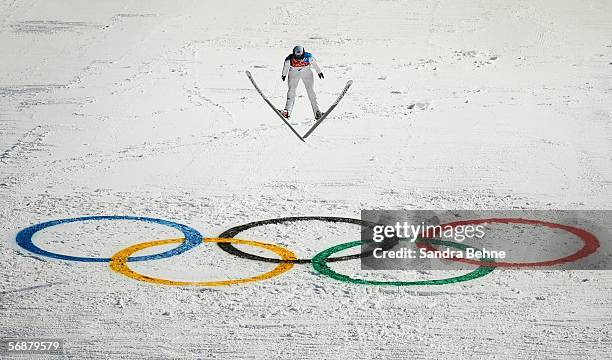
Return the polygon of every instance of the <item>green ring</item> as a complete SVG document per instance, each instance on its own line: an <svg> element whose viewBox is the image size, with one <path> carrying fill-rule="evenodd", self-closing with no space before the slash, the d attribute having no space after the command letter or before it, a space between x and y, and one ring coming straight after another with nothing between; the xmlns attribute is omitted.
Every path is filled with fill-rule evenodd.
<svg viewBox="0 0 612 360"><path fill-rule="evenodd" d="M492 272L496 268L482 266L466 274L459 276L443 279L412 281L378 281L354 278L338 273L331 269L327 264L327 259L333 254L362 244L362 241L354 241L337 245L322 251L312 259L312 264L315 270L319 273L337 280L349 283L369 285L409 286L428 285L442 285L472 280L482 277ZM457 249L464 250L471 247L464 244L447 241L435 240L428 240L428 242L437 245L441 245ZM488 258L481 261L494 261Z"/></svg>

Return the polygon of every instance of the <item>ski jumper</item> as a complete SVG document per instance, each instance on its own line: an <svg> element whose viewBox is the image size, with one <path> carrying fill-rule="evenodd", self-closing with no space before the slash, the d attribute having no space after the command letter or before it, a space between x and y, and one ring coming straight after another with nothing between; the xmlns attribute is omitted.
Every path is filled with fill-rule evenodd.
<svg viewBox="0 0 612 360"><path fill-rule="evenodd" d="M317 73L322 73L315 59L311 53L305 52L303 58L304 59L298 59L292 54L286 57L283 68L282 75L287 77L288 83L288 89L285 109L290 113L292 110L294 105L296 94L296 90L300 79L303 81L312 107L313 113L319 112L319 108L314 88L314 79L313 74L310 68L312 65Z"/></svg>

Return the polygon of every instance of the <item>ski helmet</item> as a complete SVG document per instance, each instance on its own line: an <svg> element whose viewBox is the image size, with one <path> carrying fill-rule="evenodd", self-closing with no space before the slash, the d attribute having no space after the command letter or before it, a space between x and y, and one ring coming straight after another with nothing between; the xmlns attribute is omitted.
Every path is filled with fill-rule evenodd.
<svg viewBox="0 0 612 360"><path fill-rule="evenodd" d="M305 51L303 47L303 46L298 45L293 48L293 53L294 57L298 59L302 59L304 56Z"/></svg>

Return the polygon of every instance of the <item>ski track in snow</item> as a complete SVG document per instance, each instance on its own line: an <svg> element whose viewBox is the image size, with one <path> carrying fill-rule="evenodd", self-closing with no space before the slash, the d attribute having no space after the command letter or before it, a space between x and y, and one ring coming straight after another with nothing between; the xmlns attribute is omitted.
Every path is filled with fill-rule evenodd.
<svg viewBox="0 0 612 360"><path fill-rule="evenodd" d="M14 244L18 229L47 220L90 215L135 215L156 217L186 224L211 238L238 224L275 217L320 215L358 218L360 209L609 209L612 198L612 84L612 7L610 1L461 1L359 1L351 3L269 1L221 3L152 1L144 3L107 2L83 6L57 1L18 0L0 3L0 45L5 50L0 68L0 293L0 339L24 337L60 337L66 340L66 359L256 358L414 359L543 358L582 359L607 358L612 342L612 271L495 271L483 278L447 286L394 288L349 285L319 275L308 265L298 265L283 275L257 283L213 288L159 286L133 280L110 271L107 264L68 262L33 256ZM264 93L281 108L287 87L280 79L283 57L297 41L318 57L326 77L315 82L320 105L326 109L349 78L355 82L338 107L304 143L299 142L253 90L243 71L250 70ZM107 257L134 243L181 236L172 229L137 222L91 223L55 226L34 238L43 247L67 254ZM192 281L243 277L270 270L270 265L231 257L213 244L205 244L171 259L129 264L147 275ZM354 225L315 222L252 229L239 236L283 245L305 258L338 243L359 239L359 229ZM291 121L301 135L314 123L302 84ZM427 278L427 273L380 273L385 280ZM358 274L358 261L333 266Z"/></svg>

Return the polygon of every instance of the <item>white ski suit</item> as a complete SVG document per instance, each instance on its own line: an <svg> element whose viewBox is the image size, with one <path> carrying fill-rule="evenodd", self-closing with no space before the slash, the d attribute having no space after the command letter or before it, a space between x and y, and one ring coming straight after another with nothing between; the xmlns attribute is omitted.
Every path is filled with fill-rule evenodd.
<svg viewBox="0 0 612 360"><path fill-rule="evenodd" d="M283 68L282 75L287 78L288 84L288 89L285 109L291 114L294 105L296 94L296 90L300 79L303 81L312 107L313 113L319 112L319 108L314 87L314 77L310 67L313 66L317 74L322 73L314 57L309 53L305 51L303 59L298 59L292 54L286 57Z"/></svg>

